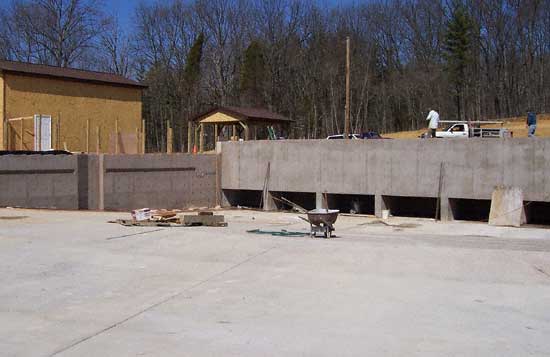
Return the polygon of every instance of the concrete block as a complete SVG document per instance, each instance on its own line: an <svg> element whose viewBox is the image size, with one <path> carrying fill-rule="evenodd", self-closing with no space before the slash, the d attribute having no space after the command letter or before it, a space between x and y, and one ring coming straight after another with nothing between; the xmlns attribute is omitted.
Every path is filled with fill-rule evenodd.
<svg viewBox="0 0 550 357"><path fill-rule="evenodd" d="M492 195L491 207L489 220L489 224L495 226L510 226L519 227L526 222L525 210L523 204L523 194L521 189L516 187L506 187L502 186L495 189Z"/></svg>
<svg viewBox="0 0 550 357"><path fill-rule="evenodd" d="M384 198L382 195L377 194L376 196L375 194L375 216L379 218L382 218L382 211L388 209L388 207Z"/></svg>

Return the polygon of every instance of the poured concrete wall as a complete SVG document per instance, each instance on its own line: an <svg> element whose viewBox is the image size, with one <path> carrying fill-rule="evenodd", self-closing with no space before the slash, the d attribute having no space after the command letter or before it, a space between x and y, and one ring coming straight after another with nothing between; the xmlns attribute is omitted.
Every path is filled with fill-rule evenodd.
<svg viewBox="0 0 550 357"><path fill-rule="evenodd" d="M40 208L50 208L79 209L78 156L63 155L53 156L31 155L33 156L0 156L0 206L10 206Z"/></svg>
<svg viewBox="0 0 550 357"><path fill-rule="evenodd" d="M448 213L448 198L490 199L495 186L500 185L520 187L527 201L550 201L550 139L517 138L513 139L423 140L365 140L344 141L340 140L229 142L221 143L222 169L221 189L242 190L262 190L266 174L267 162L271 162L269 191L324 192L336 194L355 194L374 195L378 214L384 207L383 196L437 197L441 167L443 162L442 189L442 214Z"/></svg>
<svg viewBox="0 0 550 357"><path fill-rule="evenodd" d="M149 155L104 155L104 198L104 208L108 210L125 210L130 207L137 208L145 207L158 208L210 207L216 206L216 159L215 155L161 154L153 154Z"/></svg>
<svg viewBox="0 0 550 357"><path fill-rule="evenodd" d="M159 154L143 155L18 155L0 156L0 206L12 206L30 208L130 210L143 207L164 208L212 207L216 205L216 155Z"/></svg>

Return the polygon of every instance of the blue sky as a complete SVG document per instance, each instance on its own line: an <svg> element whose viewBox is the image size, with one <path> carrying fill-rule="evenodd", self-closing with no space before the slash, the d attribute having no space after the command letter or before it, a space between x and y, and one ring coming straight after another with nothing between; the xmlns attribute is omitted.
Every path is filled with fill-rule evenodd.
<svg viewBox="0 0 550 357"><path fill-rule="evenodd" d="M105 0L105 5L107 12L113 15L118 15L121 27L127 29L131 23L135 8L138 4L142 2L148 4L156 2L156 0ZM356 0L316 0L320 3L339 4L351 3Z"/></svg>

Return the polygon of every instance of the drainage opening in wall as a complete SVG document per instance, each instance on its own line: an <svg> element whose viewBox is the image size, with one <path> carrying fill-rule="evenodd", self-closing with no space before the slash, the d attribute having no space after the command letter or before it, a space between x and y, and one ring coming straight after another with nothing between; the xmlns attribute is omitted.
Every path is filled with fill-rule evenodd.
<svg viewBox="0 0 550 357"><path fill-rule="evenodd" d="M374 215L375 211L375 202L374 195L345 194L331 194L327 194L328 205L330 209L337 209L344 213L361 214L365 214Z"/></svg>
<svg viewBox="0 0 550 357"><path fill-rule="evenodd" d="M393 216L411 217L428 218L435 218L436 212L437 198L421 197L388 196L382 196L383 203Z"/></svg>
<svg viewBox="0 0 550 357"><path fill-rule="evenodd" d="M524 202L527 224L542 225L550 225L550 202L527 201L529 202Z"/></svg>
<svg viewBox="0 0 550 357"><path fill-rule="evenodd" d="M261 201L262 197L262 191L258 190L223 190L223 194L229 206L233 207L237 207L260 208Z"/></svg>
<svg viewBox="0 0 550 357"><path fill-rule="evenodd" d="M282 210L288 210L292 208L292 206L279 200L283 198L290 201L299 206L307 210L315 209L316 198L315 193L307 192L291 192L271 191L271 195L276 198L274 199L277 209Z"/></svg>
<svg viewBox="0 0 550 357"><path fill-rule="evenodd" d="M469 199L458 199L450 198L449 203L452 214L453 220L474 221L480 221L487 222L489 219L490 210L491 206L491 200Z"/></svg>

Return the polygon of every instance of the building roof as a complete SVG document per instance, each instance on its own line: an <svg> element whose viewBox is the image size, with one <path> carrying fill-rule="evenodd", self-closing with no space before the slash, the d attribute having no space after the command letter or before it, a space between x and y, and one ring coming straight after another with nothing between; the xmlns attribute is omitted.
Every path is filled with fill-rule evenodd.
<svg viewBox="0 0 550 357"><path fill-rule="evenodd" d="M59 78L80 81L131 87L146 88L147 86L119 75L103 72L89 71L71 68L67 68L21 62L9 61L0 61L0 71L30 75Z"/></svg>
<svg viewBox="0 0 550 357"><path fill-rule="evenodd" d="M277 113L275 113L263 108L252 108L242 107L224 106L222 107L217 107L206 112L194 118L193 121L200 121L217 112L220 112L231 116L236 117L244 121L273 122L277 122L286 123L293 121Z"/></svg>

